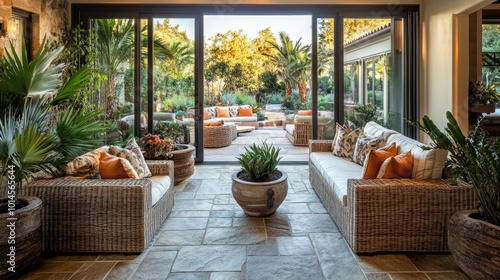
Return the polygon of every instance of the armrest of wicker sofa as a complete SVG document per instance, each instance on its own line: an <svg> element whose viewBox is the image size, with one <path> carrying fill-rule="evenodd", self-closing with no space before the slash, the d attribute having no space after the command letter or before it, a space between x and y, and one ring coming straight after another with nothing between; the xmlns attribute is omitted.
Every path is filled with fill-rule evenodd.
<svg viewBox="0 0 500 280"><path fill-rule="evenodd" d="M447 244L447 232L448 220L454 212L466 209L475 209L477 205L477 197L473 188L469 185L461 182L457 185L451 185L449 180L384 179L373 179L369 180L357 179L348 179L348 185L347 212L350 230L346 238L355 252L398 251L449 251Z"/></svg>
<svg viewBox="0 0 500 280"><path fill-rule="evenodd" d="M170 187L174 187L174 162L171 160L146 160L146 162L153 176L166 175L170 177L171 182Z"/></svg>
<svg viewBox="0 0 500 280"><path fill-rule="evenodd" d="M333 140L309 140L309 153L314 152L331 152L331 145L332 147Z"/></svg>

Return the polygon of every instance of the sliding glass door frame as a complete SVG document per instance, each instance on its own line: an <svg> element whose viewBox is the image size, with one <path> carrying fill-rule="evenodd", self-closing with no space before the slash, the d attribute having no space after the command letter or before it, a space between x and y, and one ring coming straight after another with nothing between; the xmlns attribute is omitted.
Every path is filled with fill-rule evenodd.
<svg viewBox="0 0 500 280"><path fill-rule="evenodd" d="M161 4L71 4L71 10L73 27L83 21L83 28L89 28L89 20L95 18L129 18L134 19L136 23L147 18L149 23L148 66L152 65L152 19L156 17L185 18L195 18L195 24L195 120L196 162L203 162L204 157L203 148L203 117L204 91L204 36L203 32L204 24L204 15L310 15L312 19L311 25L312 47L312 103L313 139L318 139L318 42L317 25L318 18L331 18L335 19L334 32L334 101L335 105L334 116L336 122L343 123L344 118L343 27L341 23L348 17L383 17L390 18L399 17L405 19L405 47L407 51L405 56L404 93L404 117L415 120L419 118L418 112L419 94L419 40L420 36L419 25L419 5L413 5L250 5L246 4L236 5L191 5ZM140 86L141 78L140 71L141 59L140 55L141 45L141 35L140 24L136 24L135 31L136 40L135 44L134 75L135 88L134 93L134 112L136 116L140 115ZM405 126L403 133L416 139L418 135L415 128L410 126ZM148 73L148 98L152 98L152 76ZM135 118L135 132L136 136L140 135L140 118ZM152 102L149 102L148 115L153 114ZM148 128L152 128L152 118L148 118Z"/></svg>

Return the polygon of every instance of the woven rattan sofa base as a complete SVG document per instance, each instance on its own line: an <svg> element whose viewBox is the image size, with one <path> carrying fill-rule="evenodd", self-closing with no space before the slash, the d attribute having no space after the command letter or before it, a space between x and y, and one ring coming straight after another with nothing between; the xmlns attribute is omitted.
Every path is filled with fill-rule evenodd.
<svg viewBox="0 0 500 280"><path fill-rule="evenodd" d="M42 225L44 241L44 252L83 253L110 252L127 253L139 253L143 251L153 236L170 212L174 204L173 175L173 161L147 161L153 175L171 175L171 186L158 202L152 207L151 181L147 179L115 179L109 180L89 179L67 180L58 179L50 180L41 180L30 183L24 189L25 193L41 198L43 202L42 217Z"/></svg>
<svg viewBox="0 0 500 280"><path fill-rule="evenodd" d="M446 180L387 179L373 179L369 180L355 179L348 179L347 202L346 206L339 199L314 164L309 162L309 177L311 184L347 242L356 253L368 253L384 251L393 252L448 252L447 239L447 230L448 222L452 214L462 209L475 209L477 205L477 198L472 187L463 183L453 186ZM313 141L310 150L315 151L329 151L332 141Z"/></svg>
<svg viewBox="0 0 500 280"><path fill-rule="evenodd" d="M212 126L204 126L203 129L204 136L203 137L203 146L206 148L218 148L223 147L230 146L235 135L237 135L237 130L235 125L231 124L232 125Z"/></svg>

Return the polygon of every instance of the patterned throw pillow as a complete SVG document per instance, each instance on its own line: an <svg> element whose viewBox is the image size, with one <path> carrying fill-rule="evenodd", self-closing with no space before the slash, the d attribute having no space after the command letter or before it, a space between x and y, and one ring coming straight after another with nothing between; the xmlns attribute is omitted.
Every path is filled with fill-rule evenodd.
<svg viewBox="0 0 500 280"><path fill-rule="evenodd" d="M385 144L385 140L386 139L373 136L367 135L361 132L356 142L355 149L353 155L353 161L359 165L363 165L364 162L366 157L371 150L375 150L381 147Z"/></svg>
<svg viewBox="0 0 500 280"><path fill-rule="evenodd" d="M230 106L229 109L229 116L232 117L236 117L238 116L238 112L239 106Z"/></svg>
<svg viewBox="0 0 500 280"><path fill-rule="evenodd" d="M333 152L333 155L341 157L352 157L356 143L360 131L361 130L357 129L353 131L347 128L342 127L337 131L338 135L336 137L336 141Z"/></svg>
<svg viewBox="0 0 500 280"><path fill-rule="evenodd" d="M85 154L77 157L71 162L68 163L65 170L65 174L69 176L94 178L94 174L99 168L99 159L102 152L109 152L109 146L103 146Z"/></svg>
<svg viewBox="0 0 500 280"><path fill-rule="evenodd" d="M148 166L144 158L143 153L141 149L134 138L131 138L127 143L124 148L131 151L136 155L139 162L139 165L143 171L141 174L143 174L143 178L152 176L152 174L148 167ZM138 175L141 176L140 174Z"/></svg>
<svg viewBox="0 0 500 280"><path fill-rule="evenodd" d="M146 162L142 163L135 153L130 150L123 148L122 148L115 146L111 146L109 150L109 154L121 158L128 160L136 172L139 177L140 178L144 178L146 177L145 168L147 168Z"/></svg>
<svg viewBox="0 0 500 280"><path fill-rule="evenodd" d="M332 152L335 148L335 145L337 141L340 129L343 128L348 131L349 134L351 131L347 126L343 126L337 122L336 125L335 135L332 142L331 150Z"/></svg>
<svg viewBox="0 0 500 280"><path fill-rule="evenodd" d="M211 119L215 118L217 116L216 113L216 107L209 107L207 108L206 108L209 114L210 118Z"/></svg>
<svg viewBox="0 0 500 280"><path fill-rule="evenodd" d="M394 142L376 150L371 150L366 157L363 167L362 174L362 179L375 179L377 176L381 166L387 158L397 155L397 150L396 143Z"/></svg>

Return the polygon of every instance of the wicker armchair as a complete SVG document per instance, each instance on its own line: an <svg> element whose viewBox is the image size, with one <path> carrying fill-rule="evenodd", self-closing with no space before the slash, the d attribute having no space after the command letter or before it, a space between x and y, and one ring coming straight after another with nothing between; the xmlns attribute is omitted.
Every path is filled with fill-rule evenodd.
<svg viewBox="0 0 500 280"><path fill-rule="evenodd" d="M173 175L173 161L147 161L149 167L154 176L161 175L170 175L170 187L155 205L152 205L152 182L148 179L113 179L109 180L89 179L66 180L62 179L41 180L30 183L24 189L25 194L39 197L43 200L42 223L44 241L43 248L45 252L86 253L106 252L137 253L142 252L170 212L174 204Z"/></svg>

